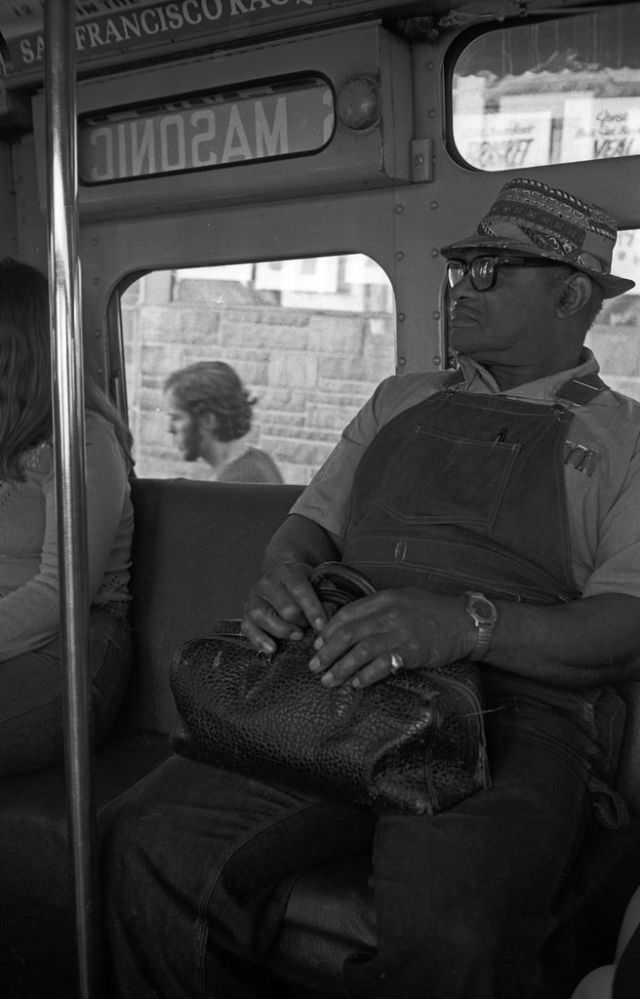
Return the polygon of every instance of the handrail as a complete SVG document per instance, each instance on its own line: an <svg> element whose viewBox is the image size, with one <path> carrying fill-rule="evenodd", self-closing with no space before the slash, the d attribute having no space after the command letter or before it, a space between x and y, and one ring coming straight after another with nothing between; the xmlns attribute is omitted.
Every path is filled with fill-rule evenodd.
<svg viewBox="0 0 640 999"><path fill-rule="evenodd" d="M49 230L49 293L52 330L52 387L61 601L61 630L64 670L65 763L67 782L69 832L71 844L77 950L78 996L87 999L95 992L97 973L97 904L95 866L93 862L94 821L90 745L90 722L87 668L89 611L85 496L84 492L85 438L82 334L80 329L77 196L74 7L65 0L49 0L45 5L45 100L47 119L47 163Z"/></svg>

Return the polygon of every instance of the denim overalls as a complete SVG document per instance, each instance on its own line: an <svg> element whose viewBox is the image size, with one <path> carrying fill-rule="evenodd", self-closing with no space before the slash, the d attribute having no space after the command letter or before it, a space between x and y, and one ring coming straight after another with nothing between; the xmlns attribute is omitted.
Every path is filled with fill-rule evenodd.
<svg viewBox="0 0 640 999"><path fill-rule="evenodd" d="M458 392L455 385L406 410L383 427L363 457L357 471L343 557L344 561L360 569L378 587L420 586L442 593L461 593L468 589L480 590L490 597L539 604L556 604L580 597L572 572L564 472L565 439L572 414L569 404L584 405L606 387L596 374L565 382L551 406L502 395ZM570 692L483 665L483 681L488 694L508 694L537 698L565 712L599 742L603 733L595 727L594 704L602 710L603 694L597 690ZM621 730L623 708L619 697L607 692L605 766L600 776L608 776L618 751L621 732L612 732L611 710Z"/></svg>
<svg viewBox="0 0 640 999"><path fill-rule="evenodd" d="M344 967L351 994L359 999L382 999L391 972L396 995L504 999L533 996L539 975L538 950L553 924L553 896L565 883L594 807L599 818L613 828L625 819L624 805L607 787L615 765L624 718L624 703L612 689L568 691L481 663L492 786L423 824L400 816L382 816L377 824L373 858L380 951L368 961L350 960ZM361 460L356 476L343 559L366 574L379 587L422 586L445 594L477 589L494 598L553 605L579 597L571 568L563 461L571 411L567 404L584 405L606 386L595 376L563 384L552 406L501 395L477 395L449 388L400 414L382 429Z"/></svg>

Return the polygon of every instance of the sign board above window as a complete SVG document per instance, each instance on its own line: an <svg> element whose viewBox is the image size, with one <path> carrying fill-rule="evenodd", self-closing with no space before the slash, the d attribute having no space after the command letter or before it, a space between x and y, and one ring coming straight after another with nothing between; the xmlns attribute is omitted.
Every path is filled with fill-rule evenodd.
<svg viewBox="0 0 640 999"><path fill-rule="evenodd" d="M240 91L201 95L145 107L124 109L81 118L78 137L80 181L85 185L206 169L259 160L293 156L318 151L328 143L334 131L335 119L333 93L327 82L318 76L276 84L245 87Z"/></svg>
<svg viewBox="0 0 640 999"><path fill-rule="evenodd" d="M244 41L267 34L324 26L350 20L357 16L375 19L398 8L400 14L407 14L407 0L256 0L76 0L75 45L79 69L121 65L142 58L173 58L196 48L216 46L240 39ZM44 0L0 0L0 76L7 87L35 82L43 78L45 44L43 18Z"/></svg>

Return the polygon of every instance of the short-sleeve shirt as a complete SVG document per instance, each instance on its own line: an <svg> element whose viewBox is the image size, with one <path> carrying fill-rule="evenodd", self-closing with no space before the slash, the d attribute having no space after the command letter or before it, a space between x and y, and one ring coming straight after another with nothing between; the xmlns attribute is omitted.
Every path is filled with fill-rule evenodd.
<svg viewBox="0 0 640 999"><path fill-rule="evenodd" d="M218 477L218 481L223 482L270 483L274 484L281 483L283 480L278 468L272 458L265 452L250 446L244 453L224 468Z"/></svg>
<svg viewBox="0 0 640 999"><path fill-rule="evenodd" d="M55 464L52 443L43 442L23 454L24 481L0 483L0 662L41 647L54 638L58 631L60 610L57 511ZM112 424L98 413L88 410L86 420L86 469L88 584L92 604L101 605L130 600L129 581L134 518L130 492L129 469Z"/></svg>
<svg viewBox="0 0 640 999"><path fill-rule="evenodd" d="M564 470L571 551L571 563L576 583L583 597L604 593L621 593L640 597L640 402L606 388L584 406L572 406L572 418L568 426ZM490 373L470 358L459 358L459 372L414 373L385 379L344 431L340 442L290 510L314 521L340 540L346 532L355 473L363 453L382 427L400 413L446 387L456 379L455 390L484 394L495 393L550 405L554 403L557 390L568 381L600 370L591 352L585 349L580 366L502 392Z"/></svg>

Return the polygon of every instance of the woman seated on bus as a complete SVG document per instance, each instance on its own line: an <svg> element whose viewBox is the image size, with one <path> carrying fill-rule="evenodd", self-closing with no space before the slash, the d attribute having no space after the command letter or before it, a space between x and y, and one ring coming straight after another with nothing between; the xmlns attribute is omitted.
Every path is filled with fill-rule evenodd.
<svg viewBox="0 0 640 999"><path fill-rule="evenodd" d="M56 487L53 443L50 330L47 280L37 269L9 258L0 261L0 578L0 777L58 764L63 756L62 689L63 667L59 628L61 603L60 594ZM86 471L87 540L90 605L87 670L90 676L94 739L99 742L105 736L120 706L127 682L131 657L128 619L130 550L134 525L129 483L132 466L129 432L106 397L93 383L86 383Z"/></svg>
<svg viewBox="0 0 640 999"><path fill-rule="evenodd" d="M281 483L283 479L273 459L265 452L251 445L247 440L252 424L252 411L256 401L252 399L235 370L228 364L218 361L203 361L175 371L167 379L164 386L169 416L169 430L185 461L193 462L201 458L212 468L212 479L224 482Z"/></svg>

